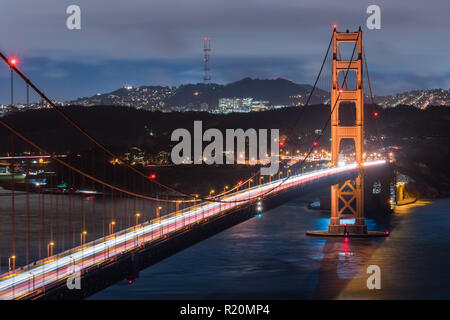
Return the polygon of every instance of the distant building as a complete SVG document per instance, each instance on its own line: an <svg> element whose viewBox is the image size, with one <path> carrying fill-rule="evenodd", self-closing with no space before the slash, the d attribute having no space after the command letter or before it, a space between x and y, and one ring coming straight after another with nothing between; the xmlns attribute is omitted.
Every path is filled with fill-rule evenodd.
<svg viewBox="0 0 450 320"><path fill-rule="evenodd" d="M220 113L245 112L249 112L253 101L253 98L239 98L233 97L235 98L220 98L217 110Z"/></svg>
<svg viewBox="0 0 450 320"><path fill-rule="evenodd" d="M203 103L200 104L200 111L205 112L209 111L209 107L208 103L203 102Z"/></svg>
<svg viewBox="0 0 450 320"><path fill-rule="evenodd" d="M249 111L250 111L250 109L253 103L253 98L243 98L242 100L242 104L243 108Z"/></svg>
<svg viewBox="0 0 450 320"><path fill-rule="evenodd" d="M250 108L250 111L254 112L270 110L271 108L269 101L253 101L253 102Z"/></svg>

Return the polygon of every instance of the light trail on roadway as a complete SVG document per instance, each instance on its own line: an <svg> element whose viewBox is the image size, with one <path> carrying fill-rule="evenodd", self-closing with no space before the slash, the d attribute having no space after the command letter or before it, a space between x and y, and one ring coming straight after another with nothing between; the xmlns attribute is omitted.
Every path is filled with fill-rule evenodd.
<svg viewBox="0 0 450 320"><path fill-rule="evenodd" d="M4 300L11 299L17 299L38 291L45 292L46 287L68 278L76 273L85 271L89 268L96 266L127 252L138 248L145 244L168 236L172 233L191 226L205 219L258 201L258 196L268 196L299 185L348 171L354 170L359 167L355 163L339 167L323 169L289 177L282 183L283 179L276 180L239 191L220 198L229 202L205 202L162 217L151 220L123 230L116 233L79 246L0 275L0 299ZM364 163L364 167L385 164L387 160L379 160ZM236 200L241 200L241 202L231 202ZM249 199L246 203L245 199Z"/></svg>

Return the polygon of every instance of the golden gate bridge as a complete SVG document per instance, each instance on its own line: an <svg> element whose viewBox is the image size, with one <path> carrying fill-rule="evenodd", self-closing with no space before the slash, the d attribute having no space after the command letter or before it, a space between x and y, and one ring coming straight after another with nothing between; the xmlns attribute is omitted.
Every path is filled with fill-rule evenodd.
<svg viewBox="0 0 450 320"><path fill-rule="evenodd" d="M0 58L9 66L11 74L11 102L13 106L13 75L17 74L26 84L28 101L30 87L58 115L93 145L105 161L112 158L124 169L120 173L114 168L114 179L108 179L105 164L104 173L87 171L88 164L82 160L72 161L65 155L57 154L18 130L13 124L0 117L0 124L10 132L10 154L0 159L9 162L11 187L1 198L0 217L9 218L9 248L7 253L8 271L0 275L0 299L23 299L84 297L126 277L133 281L141 269L212 234L261 212L310 185L331 185L331 217L329 229L324 231L307 231L310 235L331 236L389 236L387 231L367 231L364 218L364 176L368 171L387 167L389 159L384 156L377 160L365 161L363 156L364 134L364 66L373 103L373 97L364 49L361 29L355 32L338 32L335 26L321 67L307 101L308 104L317 85L332 47L331 111L322 131L331 126L332 148L330 165L305 171L304 163L312 158L322 135L318 135L306 154L276 175L266 179L257 172L240 180L236 185L219 193L211 192L207 195L191 194L161 182L155 174L148 174L121 157L84 129L60 107L56 105L19 70L17 58L9 58L0 52ZM35 157L50 159L57 165L58 171L66 180L78 181L94 190L100 190L101 203L75 204L72 195L59 195L32 189L27 185L19 191L15 179L16 161L24 161L29 173L30 160ZM339 143L344 139L353 139L356 152L356 163L338 165ZM355 123L351 126L342 126L339 115L340 103L353 102L355 106ZM341 58L340 43L353 43L353 50L349 61ZM40 155L15 155L16 145L24 145ZM348 89L347 78L349 72L356 72L356 88ZM81 282L81 290L70 289L67 284L76 275ZM25 197L25 211L16 206L17 196ZM280 143L280 147L288 143L295 128L291 128L288 135ZM17 232L18 220L24 223L24 232ZM123 174L124 185L117 184L119 174ZM354 219L353 223L342 223L350 217ZM0 234L0 249L5 237ZM102 215L96 217L99 205ZM377 121L378 113L374 111L373 116ZM97 194L88 190L85 194ZM0 220L0 227L6 226Z"/></svg>

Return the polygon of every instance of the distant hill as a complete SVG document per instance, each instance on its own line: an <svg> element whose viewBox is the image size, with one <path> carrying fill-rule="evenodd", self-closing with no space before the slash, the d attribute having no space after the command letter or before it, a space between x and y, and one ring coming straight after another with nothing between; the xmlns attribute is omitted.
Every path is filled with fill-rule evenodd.
<svg viewBox="0 0 450 320"><path fill-rule="evenodd" d="M142 86L137 88L127 87L121 88L111 92L102 94L98 94L91 97L87 97L79 98L68 103L75 105L82 105L86 106L103 105L107 105L130 106L130 107L151 109L151 107L159 108L163 106L166 99L174 94L174 90L168 87L158 86Z"/></svg>
<svg viewBox="0 0 450 320"><path fill-rule="evenodd" d="M169 110L195 110L207 105L207 109L215 109L220 98L250 98L261 101L268 101L272 106L280 105L289 106L304 105L313 86L306 84L298 84L282 78L272 79L259 79L245 78L225 85L200 83L194 84L187 84L176 87L151 86L129 87L121 88L109 93L101 94L90 97L80 98L69 103L75 105L93 106L98 105L113 105L134 107L140 109L168 111ZM409 105L423 110L431 106L450 106L450 90L440 89L430 89L428 90L416 90L388 96L375 96L375 103L385 108L401 105ZM309 104L330 104L329 92L316 88ZM366 95L366 102L371 101Z"/></svg>
<svg viewBox="0 0 450 320"><path fill-rule="evenodd" d="M407 105L415 107L421 109L426 109L432 106L450 106L450 90L440 89L431 89L427 90L416 90L405 92L390 96L376 96L374 99L377 104L383 107L396 107L400 105Z"/></svg>
<svg viewBox="0 0 450 320"><path fill-rule="evenodd" d="M267 101L272 105L283 105L287 106L304 104L312 88L312 85L302 84L297 84L293 82L282 78L274 79L258 79L244 78L244 79L224 85L214 84L202 84L204 83L182 85L177 88L173 88L157 86L144 86L133 88L121 88L109 93L96 95L92 97L81 98L71 102L74 105L121 105L154 110L160 110L169 109L173 107L182 107L186 106L197 107L203 104L207 104L209 108L217 107L219 98L244 98L248 97L263 101ZM311 104L327 103L329 98L329 93L323 90L316 88L311 100Z"/></svg>
<svg viewBox="0 0 450 320"><path fill-rule="evenodd" d="M297 84L288 80L280 78L275 80L243 78L242 80L224 85L210 84L212 85L196 84L183 85L178 88L174 96L170 97L167 101L167 106L179 106L185 104L193 104L206 103L211 106L217 106L219 98L227 98L238 97L240 98L251 97L257 100L268 101L273 105L284 105L288 106L293 105L298 101L305 103L306 99L312 88L312 86L304 84ZM328 93L320 89L315 90L311 103L324 103L329 96Z"/></svg>

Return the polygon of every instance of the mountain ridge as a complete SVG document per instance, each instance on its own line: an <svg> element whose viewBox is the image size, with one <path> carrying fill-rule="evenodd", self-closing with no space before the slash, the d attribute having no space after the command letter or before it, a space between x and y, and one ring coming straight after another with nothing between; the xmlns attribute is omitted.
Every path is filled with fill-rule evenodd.
<svg viewBox="0 0 450 320"><path fill-rule="evenodd" d="M150 86L128 87L120 88L108 93L100 94L90 97L79 98L70 102L73 105L131 105L135 102L135 106L140 104L143 109L168 108L186 106L199 106L202 104L207 104L209 108L216 107L220 98L245 98L250 97L256 100L268 101L271 105L283 105L287 106L304 103L312 88L310 84L298 84L286 79L281 78L273 79L253 79L248 77L237 81L222 85L214 83L208 84L201 83L193 84L183 84L178 87ZM311 100L312 103L322 103L328 94L326 91L316 88Z"/></svg>
<svg viewBox="0 0 450 320"><path fill-rule="evenodd" d="M293 106L300 106L305 104L312 88L310 84L298 84L285 78L263 79L246 77L240 80L225 84L210 83L184 84L177 87L172 87L156 85L144 85L137 87L125 86L108 93L98 94L91 97L79 98L68 103L87 106L98 105L119 105L145 109L166 111L175 110L211 110L217 107L220 98L252 98L257 101L267 101L270 105ZM423 109L433 105L450 105L450 90L440 89L429 89L425 90L413 90L392 95L374 97L375 102L383 107L394 107L398 105L408 105ZM316 88L309 104L326 104L330 102L330 93L324 90Z"/></svg>

